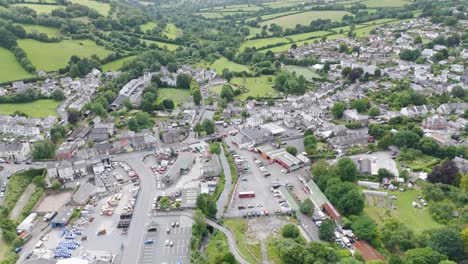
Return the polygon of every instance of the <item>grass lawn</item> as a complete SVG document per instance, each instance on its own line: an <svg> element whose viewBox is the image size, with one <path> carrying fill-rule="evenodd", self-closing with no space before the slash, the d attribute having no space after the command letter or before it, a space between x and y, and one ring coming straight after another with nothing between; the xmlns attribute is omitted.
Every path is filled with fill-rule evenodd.
<svg viewBox="0 0 468 264"><path fill-rule="evenodd" d="M221 74L223 69L227 68L228 69L231 71L236 72L240 72L244 71L249 72L249 68L248 66L236 63L229 60L224 57L222 57L216 61L209 67L217 71L218 74Z"/></svg>
<svg viewBox="0 0 468 264"><path fill-rule="evenodd" d="M257 34L261 34L262 29L253 27L247 26L249 30L249 34L246 38L248 39L249 38L255 37Z"/></svg>
<svg viewBox="0 0 468 264"><path fill-rule="evenodd" d="M0 104L0 114L5 115L10 115L17 111L21 111L27 114L28 116L37 118L46 117L50 115L58 116L55 110L59 105L60 103L59 101L55 101L51 99L42 99L36 101L27 103L7 104Z"/></svg>
<svg viewBox="0 0 468 264"><path fill-rule="evenodd" d="M166 48L170 51L173 51L177 49L179 46L175 44L172 44L163 42L148 40L141 40L143 41L148 45L152 44L153 43L157 45L157 46L161 48L168 47Z"/></svg>
<svg viewBox="0 0 468 264"><path fill-rule="evenodd" d="M297 76L302 75L308 80L310 80L314 78L321 78L321 76L315 72L310 69L306 67L296 66L292 65L288 65L284 67L285 70L291 72L291 73L295 71Z"/></svg>
<svg viewBox="0 0 468 264"><path fill-rule="evenodd" d="M9 81L13 81L28 78L35 76L35 75L28 73L17 61L15 57L12 52L0 46L0 83Z"/></svg>
<svg viewBox="0 0 468 264"><path fill-rule="evenodd" d="M166 27L164 33L167 37L167 38L171 39L175 39L181 32L174 24L169 23Z"/></svg>
<svg viewBox="0 0 468 264"><path fill-rule="evenodd" d="M218 255L223 255L230 250L229 249L229 248L226 235L218 230L216 228L216 230L206 246L205 251L207 257L208 263L216 263L216 261L220 256Z"/></svg>
<svg viewBox="0 0 468 264"><path fill-rule="evenodd" d="M63 7L58 5L50 5L32 4L13 4L12 6L26 7L30 8L34 10L38 13L47 13L47 14L51 13L51 11L58 8L62 8L63 10Z"/></svg>
<svg viewBox="0 0 468 264"><path fill-rule="evenodd" d="M412 207L412 201L418 201L417 196L423 192L420 190L408 190L404 192L395 191L393 192L387 192L391 195L395 195L399 198L394 202L398 209L394 210L385 208L369 207L365 207L364 211L381 226L384 220L390 216L391 216L399 220L416 233L420 233L425 230L441 227L441 225L433 220L430 214L428 207L424 207L420 209Z"/></svg>
<svg viewBox="0 0 468 264"><path fill-rule="evenodd" d="M147 30L151 30L156 27L157 27L157 24L154 22L148 22L142 25L140 25L141 30L144 32Z"/></svg>
<svg viewBox="0 0 468 264"><path fill-rule="evenodd" d="M40 25L32 25L20 24L26 31L27 33L31 33L35 31L40 33L44 33L48 35L50 37L59 37L61 34L59 29L58 28L42 26Z"/></svg>
<svg viewBox="0 0 468 264"><path fill-rule="evenodd" d="M106 3L89 0L70 0L70 2L77 4L83 5L96 10L97 11L102 15L105 16L107 16L110 10L110 4Z"/></svg>
<svg viewBox="0 0 468 264"><path fill-rule="evenodd" d="M102 68L104 72L109 71L115 71L120 69L126 61L129 61L135 58L137 56L131 56L127 57L121 58L111 62L102 65Z"/></svg>
<svg viewBox="0 0 468 264"><path fill-rule="evenodd" d="M298 6L298 3L296 2L266 2L268 3L264 3L264 5L273 8L278 8L289 7Z"/></svg>
<svg viewBox="0 0 468 264"><path fill-rule="evenodd" d="M351 13L344 11L309 11L307 12L290 15L277 18L262 22L260 25L270 25L274 23L283 27L284 28L294 28L297 24L308 25L311 23L309 22L319 19L329 19L333 21L341 21L342 17L347 14L349 15Z"/></svg>
<svg viewBox="0 0 468 264"><path fill-rule="evenodd" d="M190 98L191 97L190 92L188 89L166 88L162 88L158 89L158 102L162 102L165 99L171 99L173 100L176 107L182 103L183 103L187 102Z"/></svg>
<svg viewBox="0 0 468 264"><path fill-rule="evenodd" d="M250 96L255 97L259 96L260 97L274 97L277 93L273 88L274 78L273 76L261 76L259 77L249 77L245 78L245 86L249 91L246 93L242 93L239 97L239 99L245 99ZM229 82L236 86L240 86L244 85L243 77L235 77ZM268 77L273 77L273 79L271 83L268 82Z"/></svg>
<svg viewBox="0 0 468 264"><path fill-rule="evenodd" d="M368 8L385 7L401 7L405 5L410 4L410 2L401 0L368 0L360 3L363 4L367 6Z"/></svg>
<svg viewBox="0 0 468 264"><path fill-rule="evenodd" d="M291 14L298 13L298 11L294 10L290 11L289 11L277 13L261 16L261 18L264 22L264 20L268 20L279 17ZM256 18L252 19L255 20L256 20Z"/></svg>
<svg viewBox="0 0 468 264"><path fill-rule="evenodd" d="M110 54L112 52L104 48L104 47L96 45L94 41L90 40L66 40L56 43L45 43L30 39L21 39L17 41L19 46L26 52L33 65L36 66L37 70L54 71L66 66L71 56L76 55L83 57L89 57L95 54L99 57L102 58Z"/></svg>
<svg viewBox="0 0 468 264"><path fill-rule="evenodd" d="M427 167L433 166L439 163L441 159L434 158L434 157L423 154L422 155L417 157L412 161L402 161L405 165L406 167L410 168L415 171L420 171ZM400 159L397 160L400 161Z"/></svg>
<svg viewBox="0 0 468 264"><path fill-rule="evenodd" d="M234 234L236 238L236 242L240 252L245 259L250 263L257 263L261 262L262 258L261 250L259 241L246 237L245 234L247 230L247 221L239 219L226 219L223 224L230 229ZM256 261L257 258L260 261Z"/></svg>
<svg viewBox="0 0 468 264"><path fill-rule="evenodd" d="M269 262L273 263L274 264L283 264L283 262L278 253L278 251L276 247L274 245L276 238L272 236L271 236L267 238L267 253Z"/></svg>
<svg viewBox="0 0 468 264"><path fill-rule="evenodd" d="M239 49L241 51L248 47L254 47L258 49L271 45L278 43L289 43L290 41L284 37L283 38L279 37L273 37L271 38L266 38L250 40L246 41L242 43Z"/></svg>

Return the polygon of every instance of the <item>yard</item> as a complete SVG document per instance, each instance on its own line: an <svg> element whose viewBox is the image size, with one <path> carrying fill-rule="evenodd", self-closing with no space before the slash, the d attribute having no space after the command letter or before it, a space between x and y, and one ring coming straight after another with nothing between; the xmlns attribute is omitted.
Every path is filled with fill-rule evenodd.
<svg viewBox="0 0 468 264"><path fill-rule="evenodd" d="M248 228L246 220L238 219L224 219L224 225L230 229L234 234L236 238L236 242L240 252L245 259L250 263L260 263L256 260L262 260L262 255L259 242L252 239L246 236L247 228Z"/></svg>
<svg viewBox="0 0 468 264"><path fill-rule="evenodd" d="M96 1L88 0L70 0L70 2L86 6L90 8L94 9L104 16L107 16L110 10L110 4Z"/></svg>
<svg viewBox="0 0 468 264"><path fill-rule="evenodd" d="M0 114L5 115L11 115L16 111L20 111L26 113L30 117L40 118L50 116L48 115L58 116L56 110L60 103L51 99L43 99L28 103L6 104L0 104Z"/></svg>
<svg viewBox="0 0 468 264"><path fill-rule="evenodd" d="M407 167L413 170L414 171L421 171L428 167L432 167L440 162L440 160L431 156L430 156L422 154L418 156L414 158L415 159L410 161L408 160L401 160L402 163ZM400 161L400 159L397 160Z"/></svg>
<svg viewBox="0 0 468 264"><path fill-rule="evenodd" d="M40 25L32 25L20 24L26 31L27 33L31 33L35 31L39 33L44 33L48 35L50 37L59 37L61 34L59 29L58 28L42 26Z"/></svg>
<svg viewBox="0 0 468 264"><path fill-rule="evenodd" d="M350 15L351 13L344 11L309 11L307 12L301 13L280 17L262 22L260 24L261 26L266 25L270 25L274 23L283 27L284 28L294 28L297 24L308 25L311 23L309 22L319 19L329 19L333 21L341 21L342 17L347 14Z"/></svg>
<svg viewBox="0 0 468 264"><path fill-rule="evenodd" d="M297 76L302 75L308 80L310 80L314 78L318 78L318 79L322 78L320 75L310 69L306 67L296 66L292 65L288 65L284 67L284 70L291 72L295 72Z"/></svg>
<svg viewBox="0 0 468 264"><path fill-rule="evenodd" d="M274 77L272 76L262 76L258 77L249 77L245 78L239 77L234 78L229 82L232 84L239 87L243 86L245 83L245 87L248 91L247 93L243 93L238 97L241 99L245 99L250 96L253 97L273 97L278 93L273 89ZM268 77L273 77L271 82L268 81Z"/></svg>
<svg viewBox="0 0 468 264"><path fill-rule="evenodd" d="M158 89L158 102L162 102L165 99L171 99L173 100L176 107L181 104L187 102L190 98L191 97L190 92L188 89L166 88L160 88L162 89Z"/></svg>
<svg viewBox="0 0 468 264"><path fill-rule="evenodd" d="M0 46L0 83L11 81L19 80L35 76L35 75L28 73L17 61L15 57L12 52Z"/></svg>
<svg viewBox="0 0 468 264"><path fill-rule="evenodd" d="M38 13L44 13L48 14L52 12L51 11L58 8L62 8L62 9L64 8L58 5L51 5L33 4L14 4L11 6L26 7L30 8L34 10Z"/></svg>
<svg viewBox="0 0 468 264"><path fill-rule="evenodd" d="M428 207L424 207L420 209L412 207L412 201L418 201L417 196L423 192L420 190L408 190L404 192L393 191L388 192L389 196L395 194L398 198L394 202L398 209L394 210L387 208L370 207L366 206L364 210L366 214L376 221L380 225L382 225L384 220L390 216L399 220L416 233L420 233L425 230L441 227L441 225L434 221L430 215Z"/></svg>
<svg viewBox="0 0 468 264"><path fill-rule="evenodd" d="M124 63L131 60L135 58L137 56L131 56L127 57L121 58L111 62L102 65L102 69L104 72L109 71L114 71L118 70L122 67Z"/></svg>
<svg viewBox="0 0 468 264"><path fill-rule="evenodd" d="M172 44L163 42L148 40L141 40L144 42L148 45L153 44L154 44L161 48L168 47L166 48L170 51L173 51L177 49L179 46L175 44Z"/></svg>
<svg viewBox="0 0 468 264"><path fill-rule="evenodd" d="M245 65L239 64L236 63L229 60L224 57L221 57L221 58L217 60L212 64L211 64L210 68L215 69L219 76L222 72L222 70L226 68L233 72L240 72L244 71L249 72L249 67Z"/></svg>
<svg viewBox="0 0 468 264"><path fill-rule="evenodd" d="M24 50L34 66L36 66L37 70L51 71L55 71L66 66L71 56L78 55L81 57L90 57L95 54L99 57L102 58L110 54L111 52L103 47L96 45L96 43L90 40L66 40L56 43L45 43L30 39L18 39L18 45Z"/></svg>

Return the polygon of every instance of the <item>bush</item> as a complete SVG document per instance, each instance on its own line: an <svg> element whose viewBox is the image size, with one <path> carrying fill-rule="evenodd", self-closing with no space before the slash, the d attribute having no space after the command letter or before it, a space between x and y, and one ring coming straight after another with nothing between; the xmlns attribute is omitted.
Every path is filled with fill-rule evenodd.
<svg viewBox="0 0 468 264"><path fill-rule="evenodd" d="M287 224L282 228L281 232L282 236L286 238L290 238L294 239L298 237L299 235L299 230L296 225L292 224Z"/></svg>

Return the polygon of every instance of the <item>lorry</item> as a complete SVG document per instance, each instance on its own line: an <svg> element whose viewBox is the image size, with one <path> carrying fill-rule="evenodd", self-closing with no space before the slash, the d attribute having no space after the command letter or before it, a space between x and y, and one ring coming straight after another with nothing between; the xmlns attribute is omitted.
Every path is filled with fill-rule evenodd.
<svg viewBox="0 0 468 264"><path fill-rule="evenodd" d="M239 192L239 198L254 198L255 196L255 192L251 191L247 191L245 192Z"/></svg>

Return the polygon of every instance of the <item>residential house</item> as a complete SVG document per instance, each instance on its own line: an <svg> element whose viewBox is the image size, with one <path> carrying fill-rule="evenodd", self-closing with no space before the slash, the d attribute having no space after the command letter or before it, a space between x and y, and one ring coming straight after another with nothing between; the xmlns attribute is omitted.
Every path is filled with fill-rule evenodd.
<svg viewBox="0 0 468 264"><path fill-rule="evenodd" d="M72 163L66 160L63 160L59 165L57 168L57 172L60 179L65 180L70 180L73 178L74 174L74 172Z"/></svg>
<svg viewBox="0 0 468 264"><path fill-rule="evenodd" d="M29 143L11 142L7 143L0 143L0 157L7 160L17 161L21 162L26 160L30 158L31 156L31 147Z"/></svg>
<svg viewBox="0 0 468 264"><path fill-rule="evenodd" d="M459 64L454 64L450 66L450 70L457 73L463 73L464 71L464 66Z"/></svg>
<svg viewBox="0 0 468 264"><path fill-rule="evenodd" d="M423 120L422 125L424 128L429 129L435 130L446 129L448 125L447 121L442 117L438 115L433 115Z"/></svg>
<svg viewBox="0 0 468 264"><path fill-rule="evenodd" d="M467 108L468 110L468 103L447 103L440 105L437 109L437 113L445 115L456 114L462 114Z"/></svg>
<svg viewBox="0 0 468 264"><path fill-rule="evenodd" d="M173 129L166 131L162 132L162 136L161 134L162 139L165 144L169 144L180 143L181 139L180 140L180 135L179 130L175 129Z"/></svg>
<svg viewBox="0 0 468 264"><path fill-rule="evenodd" d="M343 136L339 136L331 138L328 139L328 143L332 146L335 147L344 148L348 148L354 145L362 145L367 144L368 140L368 135L367 135L363 133L356 133L352 134L348 134Z"/></svg>
<svg viewBox="0 0 468 264"><path fill-rule="evenodd" d="M254 115L246 119L246 122L248 126L253 127L257 127L263 124L264 121L263 120L260 116L256 115Z"/></svg>
<svg viewBox="0 0 468 264"><path fill-rule="evenodd" d="M424 115L430 113L435 113L435 111L433 107L428 105L423 105L419 106L413 106L405 107L400 110L400 113L404 116L408 117L412 117Z"/></svg>

